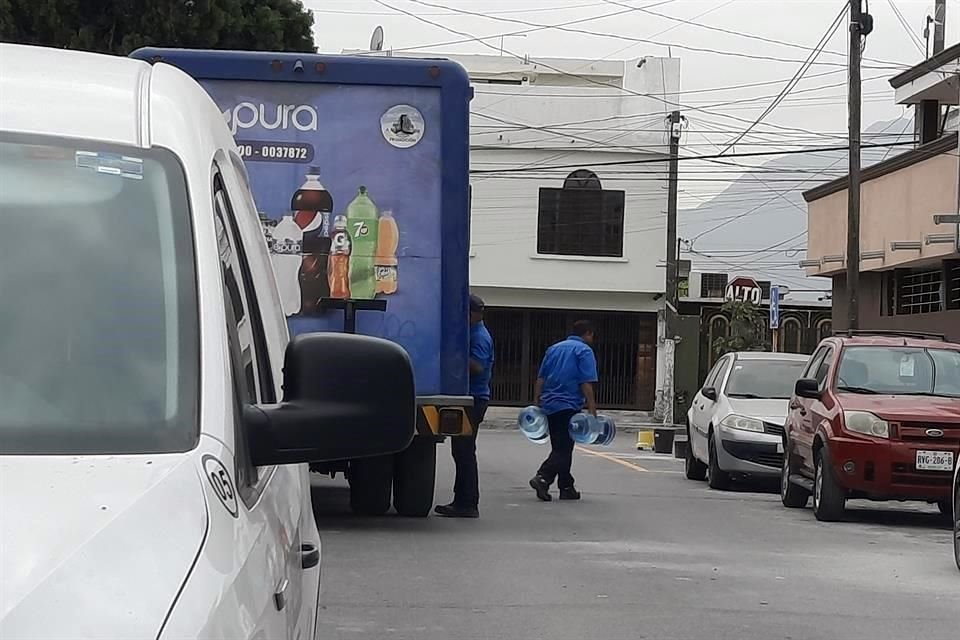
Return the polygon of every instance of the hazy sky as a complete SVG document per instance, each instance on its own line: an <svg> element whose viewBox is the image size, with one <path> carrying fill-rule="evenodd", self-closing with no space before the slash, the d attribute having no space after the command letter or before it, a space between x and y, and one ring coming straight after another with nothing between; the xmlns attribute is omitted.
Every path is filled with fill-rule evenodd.
<svg viewBox="0 0 960 640"><path fill-rule="evenodd" d="M305 0L305 5L315 10L316 40L322 53L367 47L374 27L384 26L386 48L423 48L432 52L495 53L481 43L435 46L464 38L401 13L407 11L460 32L478 36L495 36L534 28L506 20L520 20L547 26L587 20L567 26L607 34L603 37L546 29L504 39L504 49L520 54L597 59L620 59L656 55L681 57L683 91L791 78L808 52L791 44L814 47L843 6L841 0L709 0L422 0ZM845 87L815 93L825 100L795 99L784 102L766 121L836 133L846 128ZM872 0L868 6L875 19L875 31L867 38L866 58L910 66L924 58L894 13L889 0ZM904 111L894 104L887 80L895 70L864 68L864 125L900 116ZM683 101L696 107L741 98L777 94L778 86L766 86L722 93L686 94ZM925 16L933 11L933 0L893 0L907 23L921 40ZM797 90L841 82L846 78L842 67L816 64L806 75L835 73L802 81ZM846 29L841 25L826 49L817 63L844 63L846 59ZM650 7L650 11L789 44L775 44L685 24L624 7ZM960 0L947 0L947 46L960 38ZM767 61L688 50L670 44L792 59L798 62ZM727 111L746 117L757 116L767 104L762 100L754 104L726 107ZM621 36L654 40L663 45L623 41ZM485 17L465 15L456 10L484 13ZM499 48L498 36L485 41ZM866 60L865 66L890 66ZM616 16L590 20L613 12Z"/></svg>

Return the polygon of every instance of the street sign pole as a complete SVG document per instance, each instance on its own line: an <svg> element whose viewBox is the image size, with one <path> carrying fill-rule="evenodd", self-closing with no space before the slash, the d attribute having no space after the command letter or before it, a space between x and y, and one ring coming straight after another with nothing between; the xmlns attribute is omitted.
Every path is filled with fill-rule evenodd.
<svg viewBox="0 0 960 640"><path fill-rule="evenodd" d="M779 353L780 305L780 295L779 286L773 285L770 290L769 324L772 334L772 350Z"/></svg>

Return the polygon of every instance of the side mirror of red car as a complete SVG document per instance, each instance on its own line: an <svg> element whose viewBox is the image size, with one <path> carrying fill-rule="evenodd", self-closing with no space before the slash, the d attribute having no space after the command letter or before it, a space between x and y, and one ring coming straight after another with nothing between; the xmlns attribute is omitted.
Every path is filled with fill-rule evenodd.
<svg viewBox="0 0 960 640"><path fill-rule="evenodd" d="M818 399L822 396L819 383L816 379L806 378L797 380L795 387L795 393L798 397L816 399Z"/></svg>

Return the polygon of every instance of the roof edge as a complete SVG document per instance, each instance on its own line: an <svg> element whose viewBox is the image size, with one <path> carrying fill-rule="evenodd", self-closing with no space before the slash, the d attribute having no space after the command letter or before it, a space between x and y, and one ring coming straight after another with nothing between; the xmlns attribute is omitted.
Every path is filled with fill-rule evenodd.
<svg viewBox="0 0 960 640"><path fill-rule="evenodd" d="M865 168L861 174L861 183L869 181L922 162L958 147L958 134L954 132L921 146ZM849 174L812 188L802 193L804 200L808 203L849 188Z"/></svg>
<svg viewBox="0 0 960 640"><path fill-rule="evenodd" d="M891 78L889 82L892 88L897 89L913 81L934 70L938 67L951 61L956 59L960 59L960 42L947 48L931 57Z"/></svg>

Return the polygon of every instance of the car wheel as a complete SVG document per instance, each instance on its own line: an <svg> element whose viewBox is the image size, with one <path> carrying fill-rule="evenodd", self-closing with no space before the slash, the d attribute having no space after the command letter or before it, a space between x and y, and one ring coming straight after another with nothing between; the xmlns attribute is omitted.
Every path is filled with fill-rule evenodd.
<svg viewBox="0 0 960 640"><path fill-rule="evenodd" d="M816 456L816 461L813 500L814 515L818 520L826 522L833 522L841 520L844 514L846 498L844 491L835 480L833 475L829 450L824 446Z"/></svg>
<svg viewBox="0 0 960 640"><path fill-rule="evenodd" d="M689 424L687 426L687 446L685 460L685 475L687 479L699 481L705 480L707 476L707 466L695 457L693 451L693 447L691 431Z"/></svg>
<svg viewBox="0 0 960 640"><path fill-rule="evenodd" d="M708 467L708 484L712 489L725 490L730 486L731 479L728 473L720 469L718 461L718 457L712 431L708 437L708 456L709 460Z"/></svg>
<svg viewBox="0 0 960 640"><path fill-rule="evenodd" d="M788 508L805 508L810 498L810 492L805 488L791 482L789 478L796 472L793 465L791 456L789 446L785 445L781 474L781 496L782 504Z"/></svg>
<svg viewBox="0 0 960 640"><path fill-rule="evenodd" d="M960 569L960 491L957 491L954 507L954 529L953 533L954 543L954 551L955 559L958 569Z"/></svg>

